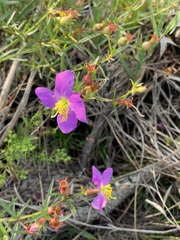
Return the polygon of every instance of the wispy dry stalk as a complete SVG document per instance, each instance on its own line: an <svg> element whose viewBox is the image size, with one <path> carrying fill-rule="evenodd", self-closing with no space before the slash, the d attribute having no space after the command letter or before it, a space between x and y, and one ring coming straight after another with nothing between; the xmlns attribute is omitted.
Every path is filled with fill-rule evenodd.
<svg viewBox="0 0 180 240"><path fill-rule="evenodd" d="M10 90L11 86L12 83L16 72L19 64L19 61L15 60L14 60L12 64L6 79L5 79L2 89L0 96L0 111L1 111L4 105Z"/></svg>
<svg viewBox="0 0 180 240"><path fill-rule="evenodd" d="M5 138L7 137L8 133L9 130L13 129L13 128L17 122L18 119L21 114L25 108L30 94L33 83L34 78L37 71L38 70L34 69L31 72L30 77L29 77L25 91L20 103L15 113L14 114L12 119L7 126L7 127L2 136L0 142L0 147L1 147Z"/></svg>

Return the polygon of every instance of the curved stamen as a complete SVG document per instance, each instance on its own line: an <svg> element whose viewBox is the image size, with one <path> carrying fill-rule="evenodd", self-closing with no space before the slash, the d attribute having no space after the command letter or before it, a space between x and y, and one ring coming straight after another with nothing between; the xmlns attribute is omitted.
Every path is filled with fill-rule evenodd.
<svg viewBox="0 0 180 240"><path fill-rule="evenodd" d="M57 116L58 115L58 111L56 111L52 116L51 114L51 118L53 118Z"/></svg>

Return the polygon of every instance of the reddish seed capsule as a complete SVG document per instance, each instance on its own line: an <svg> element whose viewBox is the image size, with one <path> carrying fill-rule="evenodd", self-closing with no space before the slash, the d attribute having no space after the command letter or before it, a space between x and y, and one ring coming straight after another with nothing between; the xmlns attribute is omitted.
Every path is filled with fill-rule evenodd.
<svg viewBox="0 0 180 240"><path fill-rule="evenodd" d="M54 218L49 221L49 225L56 230L57 233L58 231L58 229L64 224L55 218Z"/></svg>
<svg viewBox="0 0 180 240"><path fill-rule="evenodd" d="M83 82L84 82L86 86L90 86L92 83L92 79L90 75L88 74L83 77Z"/></svg>

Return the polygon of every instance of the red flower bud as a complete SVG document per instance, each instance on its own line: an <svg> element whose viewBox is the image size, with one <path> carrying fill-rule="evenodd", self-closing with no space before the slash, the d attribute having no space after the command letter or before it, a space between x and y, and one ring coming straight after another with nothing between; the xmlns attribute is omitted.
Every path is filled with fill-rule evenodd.
<svg viewBox="0 0 180 240"><path fill-rule="evenodd" d="M56 233L57 233L59 228L64 224L55 218L54 218L50 220L49 223L50 226L55 229Z"/></svg>
<svg viewBox="0 0 180 240"><path fill-rule="evenodd" d="M156 44L162 39L160 38L159 38L155 35L157 34L153 34L151 37L150 43L151 42L156 42Z"/></svg>
<svg viewBox="0 0 180 240"><path fill-rule="evenodd" d="M55 212L58 216L62 214L64 214L61 209L61 204L55 208Z"/></svg>
<svg viewBox="0 0 180 240"><path fill-rule="evenodd" d="M130 99L119 99L117 102L117 104L119 104L127 106L127 109L133 106L133 98L128 98Z"/></svg>
<svg viewBox="0 0 180 240"><path fill-rule="evenodd" d="M116 27L117 29L118 24L109 23L109 25L104 28L103 33L109 35L113 33L111 32L116 32Z"/></svg>
<svg viewBox="0 0 180 240"><path fill-rule="evenodd" d="M85 192L86 195L96 194L99 193L99 189L87 189Z"/></svg>
<svg viewBox="0 0 180 240"><path fill-rule="evenodd" d="M90 64L92 65L86 64L86 66L88 70L88 74L90 75L97 71L96 64Z"/></svg>
<svg viewBox="0 0 180 240"><path fill-rule="evenodd" d="M69 185L67 181L67 177L68 178L67 176L64 180L57 180L57 181L59 184L59 189L61 194L65 197L69 196L70 190Z"/></svg>
<svg viewBox="0 0 180 240"><path fill-rule="evenodd" d="M43 217L39 219L37 223L40 225L43 225L46 221L47 220Z"/></svg>
<svg viewBox="0 0 180 240"><path fill-rule="evenodd" d="M55 207L50 206L49 208L48 206L48 215L50 215L50 216L54 214L55 212Z"/></svg>
<svg viewBox="0 0 180 240"><path fill-rule="evenodd" d="M128 32L126 35L127 40L131 43L132 43L132 40L136 37L134 36Z"/></svg>

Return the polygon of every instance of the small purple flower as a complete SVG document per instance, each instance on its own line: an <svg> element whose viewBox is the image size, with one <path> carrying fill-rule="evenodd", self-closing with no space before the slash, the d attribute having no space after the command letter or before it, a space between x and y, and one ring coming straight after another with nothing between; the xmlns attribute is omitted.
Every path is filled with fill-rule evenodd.
<svg viewBox="0 0 180 240"><path fill-rule="evenodd" d="M87 123L85 107L79 93L72 92L72 91L74 84L74 77L75 79L74 73L69 70L56 74L55 89L53 93L49 88L40 87L36 88L35 92L38 97L40 100L45 106L53 109L55 113L52 117L58 116L57 117L57 122L58 126L63 133L66 134L74 130L77 126L78 120Z"/></svg>
<svg viewBox="0 0 180 240"><path fill-rule="evenodd" d="M101 174L98 169L94 166L92 168L93 175L92 178L92 182L98 187L99 191L98 195L96 196L91 204L93 208L98 209L102 212L102 208L104 208L107 202L107 200L109 200L111 199L112 189L111 185L109 183L111 179L113 171L113 169L112 168L108 168L104 171L102 175Z"/></svg>

